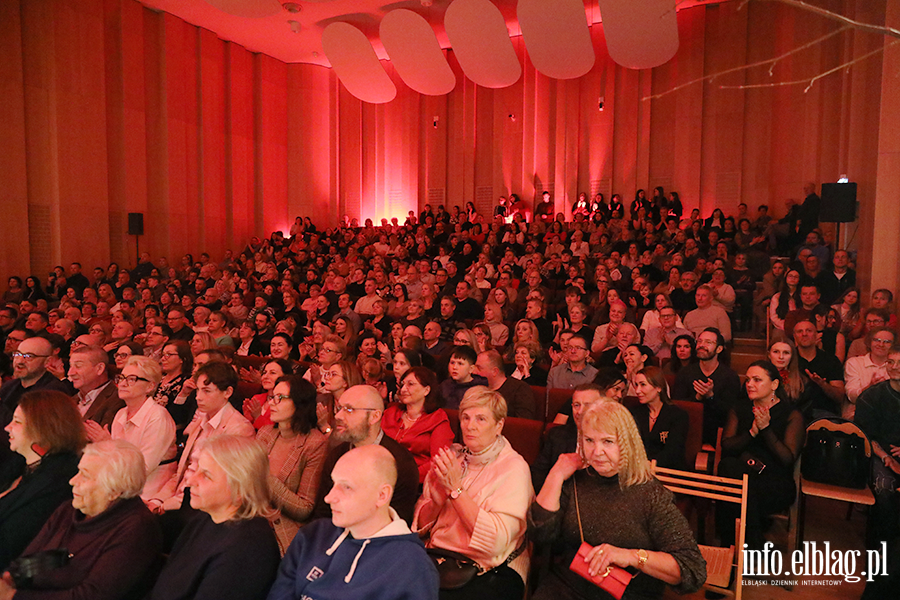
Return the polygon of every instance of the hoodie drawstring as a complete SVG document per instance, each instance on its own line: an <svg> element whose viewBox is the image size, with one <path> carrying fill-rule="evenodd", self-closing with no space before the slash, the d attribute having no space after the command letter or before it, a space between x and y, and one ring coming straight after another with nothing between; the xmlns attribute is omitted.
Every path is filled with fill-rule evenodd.
<svg viewBox="0 0 900 600"><path fill-rule="evenodd" d="M342 533L336 540L332 546L326 551L326 556L331 556L337 549L344 540L349 534L349 530L345 529Z"/></svg>
<svg viewBox="0 0 900 600"><path fill-rule="evenodd" d="M356 568L359 560L363 553L366 547L370 543L371 539L366 539L363 543L360 549L354 559L352 563L349 571L347 575L344 579L345 583L350 583Z"/></svg>

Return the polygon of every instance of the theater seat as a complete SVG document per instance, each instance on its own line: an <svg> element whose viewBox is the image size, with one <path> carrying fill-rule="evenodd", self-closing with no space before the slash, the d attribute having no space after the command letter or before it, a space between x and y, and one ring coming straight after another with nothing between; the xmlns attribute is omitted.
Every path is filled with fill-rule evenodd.
<svg viewBox="0 0 900 600"><path fill-rule="evenodd" d="M511 445L526 461L529 465L533 464L539 454L541 438L543 430L543 422L530 419L508 417L505 422L503 430L503 435L507 438Z"/></svg>
<svg viewBox="0 0 900 600"><path fill-rule="evenodd" d="M573 391L568 389L549 389L547 397L547 413L546 422L553 422L557 414L564 404L572 398Z"/></svg>

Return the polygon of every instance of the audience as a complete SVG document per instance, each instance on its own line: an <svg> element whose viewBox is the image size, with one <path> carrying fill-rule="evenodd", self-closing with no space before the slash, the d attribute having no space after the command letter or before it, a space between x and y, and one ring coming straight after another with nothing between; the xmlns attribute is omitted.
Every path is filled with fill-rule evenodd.
<svg viewBox="0 0 900 600"><path fill-rule="evenodd" d="M3 529L10 503L58 452L32 463L23 443L21 399L34 390L59 390L67 395L94 446L131 441L142 454L148 477L139 494L159 516L167 552L178 531L198 517L192 483L202 481L200 448L223 434L257 435L266 447L268 494L254 515L268 518L282 554L320 515L336 519L303 542L325 557L342 528L356 538L357 522L345 521L346 489L331 485L335 473L348 481L359 475L338 466L365 460L352 449L383 446L395 460L396 484L382 472L371 482L367 523L383 527L400 543L406 536L387 504L411 525L420 482L432 500L439 500L427 477L441 466L448 469L456 412L466 394L481 386L501 395L510 417L553 421L531 470L538 490L561 455L580 451L581 420L587 407L628 394L646 453L663 465L683 467L687 421L667 399L704 402L704 442L756 404L799 409L804 418L853 414L856 404L867 407L857 422L886 445L878 455L889 470L895 446L863 401L893 392L891 349L896 333L892 291L877 288L868 301L855 286L854 256L823 239L808 208L803 219L770 224L763 206L755 222L743 211L733 218L718 210L706 220L696 210L681 224L667 204L678 196L656 189L651 200L639 193L629 213L618 198L578 203L576 220L526 223L523 210L504 210L496 221L474 209L411 213L405 224L345 221L342 227L321 231L309 220L298 219L287 238L279 232L216 259L187 255L174 263L144 255L134 272L111 265L84 276L78 264L56 268L46 294L34 277L11 282L0 311L0 378L0 419L13 438L0 451L0 548L7 549ZM731 332L752 329L772 325L768 356L775 371L748 386L749 403L729 362ZM499 594L516 593L527 572L517 548L506 544L488 559L468 552L477 563L499 567ZM43 515L5 560L15 559L53 510ZM378 528L365 527L353 547L384 538ZM789 468L786 452L775 452L771 477ZM772 507L753 500L754 528ZM300 550L290 568L303 577L307 550ZM465 535L467 524L447 521L447 532ZM780 403L758 397L762 388L776 390ZM107 512L127 499L124 487L119 501L105 495ZM271 578L251 582L263 597ZM169 582L204 576L180 571ZM770 263L767 252L797 260ZM347 577L350 565L332 570L332 577ZM503 417L485 414L484 423L497 426ZM887 497L876 489L877 515ZM31 453L47 452L42 444L28 444ZM509 550L511 574L499 559ZM539 399L531 386L550 388ZM349 552L348 538L333 556ZM322 548L317 534L333 536ZM453 549L439 537L435 548ZM878 534L896 542L896 532ZM69 513L89 514L66 504Z"/></svg>

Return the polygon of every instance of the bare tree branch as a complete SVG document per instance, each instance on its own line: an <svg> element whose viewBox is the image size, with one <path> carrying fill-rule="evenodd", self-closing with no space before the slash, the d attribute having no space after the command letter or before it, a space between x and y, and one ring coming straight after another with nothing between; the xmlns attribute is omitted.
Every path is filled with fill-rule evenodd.
<svg viewBox="0 0 900 600"><path fill-rule="evenodd" d="M750 89L796 85L807 83L804 93L809 91L816 81L833 73L849 67L854 64L862 61L884 51L888 48L900 43L900 38L882 46L853 60L844 63L810 78L798 80L760 84L749 84L732 86L726 85L720 85L719 89Z"/></svg>
<svg viewBox="0 0 900 600"><path fill-rule="evenodd" d="M900 30L894 28L866 23L854 20L848 17L808 3L802 0L763 0L766 1L775 1L779 2L814 13L829 19L835 20L849 26L869 32L900 38Z"/></svg>
<svg viewBox="0 0 900 600"><path fill-rule="evenodd" d="M776 57L737 67L718 72L695 79L674 87L664 92L642 98L643 101L659 98L691 85L707 80L711 81L718 77L743 70L759 66L770 65L770 77L772 74L772 70L778 61L818 44L838 34L851 28L849 25L838 29L798 47Z"/></svg>

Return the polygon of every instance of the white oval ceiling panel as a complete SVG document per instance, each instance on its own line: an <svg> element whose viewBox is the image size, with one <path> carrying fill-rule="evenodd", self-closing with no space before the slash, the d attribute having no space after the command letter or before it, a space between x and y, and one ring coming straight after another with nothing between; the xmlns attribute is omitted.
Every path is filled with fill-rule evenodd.
<svg viewBox="0 0 900 600"><path fill-rule="evenodd" d="M529 57L535 68L546 76L558 79L572 79L580 77L590 71L594 64L595 56L586 17L583 0L519 0L517 10L518 21Z"/></svg>
<svg viewBox="0 0 900 600"><path fill-rule="evenodd" d="M209 4L222 11L232 15L244 18L262 18L276 15L282 11L282 4L277 0L206 0Z"/></svg>
<svg viewBox="0 0 900 600"><path fill-rule="evenodd" d="M607 45L610 57L617 63L627 68L636 69L652 68L668 62L675 54L679 46L676 13L672 0L598 0Z"/></svg>
<svg viewBox="0 0 900 600"><path fill-rule="evenodd" d="M426 95L443 95L452 91L456 84L456 79L441 49L433 29L423 17L407 8L390 11L380 23L380 39L398 74L411 89Z"/></svg>
<svg viewBox="0 0 900 600"><path fill-rule="evenodd" d="M445 30L461 67L467 77L475 83L484 87L493 88L506 87L516 82L521 75L522 70L511 41L503 16L497 7L488 0L454 0L446 10L444 21Z"/></svg>
<svg viewBox="0 0 900 600"><path fill-rule="evenodd" d="M323 48L327 57L340 81L352 95L363 101L375 104L385 103L394 99L396 95L396 88L380 63L370 42L359 29L343 22L335 22L325 27L322 37Z"/></svg>

